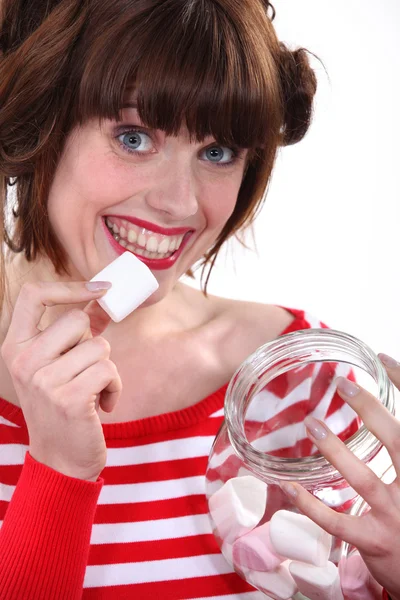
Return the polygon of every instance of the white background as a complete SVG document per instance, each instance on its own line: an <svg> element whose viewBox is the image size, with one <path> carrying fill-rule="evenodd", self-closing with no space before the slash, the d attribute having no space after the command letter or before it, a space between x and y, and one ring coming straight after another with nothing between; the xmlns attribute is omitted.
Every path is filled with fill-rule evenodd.
<svg viewBox="0 0 400 600"><path fill-rule="evenodd" d="M400 133L400 2L396 0L274 0L277 15L274 23L279 37L291 47L304 46L320 58L326 69L311 56L319 81L314 119L311 129L303 141L280 152L264 208L254 227L258 253L243 250L235 240L226 247L210 279L208 291L213 294L304 309L333 327L357 336L372 347L375 352L387 352L400 360L399 306L400 290L399 262L400 258L399 230L400 226L400 155L398 145ZM246 237L253 248L252 236ZM198 286L200 270L196 276Z"/></svg>

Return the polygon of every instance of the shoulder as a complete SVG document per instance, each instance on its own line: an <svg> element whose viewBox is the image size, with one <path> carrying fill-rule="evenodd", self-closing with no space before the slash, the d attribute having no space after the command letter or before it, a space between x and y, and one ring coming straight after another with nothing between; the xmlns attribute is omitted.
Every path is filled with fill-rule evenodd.
<svg viewBox="0 0 400 600"><path fill-rule="evenodd" d="M215 309L214 322L218 324L217 330L220 346L227 355L235 355L239 353L238 358L234 359L236 363L248 356L261 346L279 336L292 326L296 329L301 329L301 325L296 327L295 323L304 313L288 310L275 305L247 301L235 300L217 297L213 297Z"/></svg>
<svg viewBox="0 0 400 600"><path fill-rule="evenodd" d="M276 305L245 301L229 300L225 300L225 305L224 309L226 313L230 318L235 320L248 334L253 334L259 336L267 342L286 332L312 328L327 328L326 324L307 311L295 308L290 308Z"/></svg>
<svg viewBox="0 0 400 600"><path fill-rule="evenodd" d="M228 300L225 304L225 315L235 323L237 328L241 330L247 335L261 342L266 342L282 334L293 322L297 318L291 312L279 306L248 301L240 301Z"/></svg>
<svg viewBox="0 0 400 600"><path fill-rule="evenodd" d="M215 297L217 308L217 318L219 335L218 340L219 351L233 370L261 346L285 333L303 329L326 327L326 325L305 311L297 309L280 307L276 305L245 301L231 300Z"/></svg>
<svg viewBox="0 0 400 600"><path fill-rule="evenodd" d="M219 353L226 353L226 356L239 353L241 357L250 355L259 347L285 333L303 329L326 327L323 323L309 313L301 309L284 307L276 305L242 300L236 300L210 294L206 297L197 289L187 286L183 286L183 292L185 296L185 305L190 307L191 315L186 321L191 323L200 335L201 343L207 343L218 349Z"/></svg>
<svg viewBox="0 0 400 600"><path fill-rule="evenodd" d="M213 316L219 321L223 321L226 325L230 324L237 330L241 330L248 335L255 338L263 344L277 337L285 332L294 331L301 329L318 328L327 328L327 325L312 314L304 310L297 308L291 308L272 304L268 304L250 301L229 299L217 296L211 296L210 298L214 307L213 312Z"/></svg>

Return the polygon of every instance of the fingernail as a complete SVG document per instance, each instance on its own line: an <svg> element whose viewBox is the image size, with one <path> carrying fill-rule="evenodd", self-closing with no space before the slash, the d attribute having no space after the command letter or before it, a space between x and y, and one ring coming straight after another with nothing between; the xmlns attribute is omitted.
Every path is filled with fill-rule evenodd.
<svg viewBox="0 0 400 600"><path fill-rule="evenodd" d="M400 363L390 356L386 354L382 353L381 352L378 356L384 365L388 367L389 368L396 368L400 366Z"/></svg>
<svg viewBox="0 0 400 600"><path fill-rule="evenodd" d="M296 487L291 483L287 482L279 482L279 484L283 492L287 495L292 498L296 498L298 495L298 491Z"/></svg>
<svg viewBox="0 0 400 600"><path fill-rule="evenodd" d="M307 429L313 437L317 440L321 440L327 437L328 432L323 423L311 416L307 416L304 420L304 423Z"/></svg>
<svg viewBox="0 0 400 600"><path fill-rule="evenodd" d="M361 391L360 387L353 382L343 377L338 377L335 382L338 390L342 393L350 398L355 397Z"/></svg>
<svg viewBox="0 0 400 600"><path fill-rule="evenodd" d="M112 286L111 282L97 281L92 281L94 282L88 282L84 284L89 291L96 292L110 289Z"/></svg>

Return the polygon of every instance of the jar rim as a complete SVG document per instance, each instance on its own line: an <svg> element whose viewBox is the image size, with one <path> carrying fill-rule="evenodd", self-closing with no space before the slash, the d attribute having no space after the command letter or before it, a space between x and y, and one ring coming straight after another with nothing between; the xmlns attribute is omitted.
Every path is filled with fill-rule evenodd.
<svg viewBox="0 0 400 600"><path fill-rule="evenodd" d="M366 344L354 336L338 330L318 328L300 330L282 335L260 347L242 363L231 379L226 392L224 412L228 435L234 451L256 475L268 481L285 480L293 480L310 486L344 479L339 471L321 454L298 458L282 458L266 454L258 450L247 440L244 428L246 409L255 395L276 377L298 366L316 362L347 362L362 369L372 376L378 387L377 399L394 415L395 407L393 387L379 358ZM343 443L362 461L367 462L378 453L383 444L364 425ZM263 380L257 384L258 370L264 372L268 369L276 368L271 377ZM348 355L348 361L336 358L334 353L341 353Z"/></svg>

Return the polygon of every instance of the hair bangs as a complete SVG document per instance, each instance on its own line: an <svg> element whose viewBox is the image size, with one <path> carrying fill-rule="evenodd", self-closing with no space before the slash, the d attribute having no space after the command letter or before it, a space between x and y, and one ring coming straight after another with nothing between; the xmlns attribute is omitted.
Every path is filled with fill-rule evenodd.
<svg viewBox="0 0 400 600"><path fill-rule="evenodd" d="M134 91L130 99L136 103L140 118L146 126L165 131L167 135L176 135L186 126L191 138L201 142L210 135L219 143L250 149L264 146L268 139L275 136L281 125L280 119L276 119L279 93L270 55L266 43L264 55L259 46L263 41L247 29L246 23L231 15L215 1L197 0L190 2L167 0L156 9L117 19L101 37L101 45L95 37L81 81L78 118L81 122L93 117L119 119L121 109L128 99L127 92Z"/></svg>

